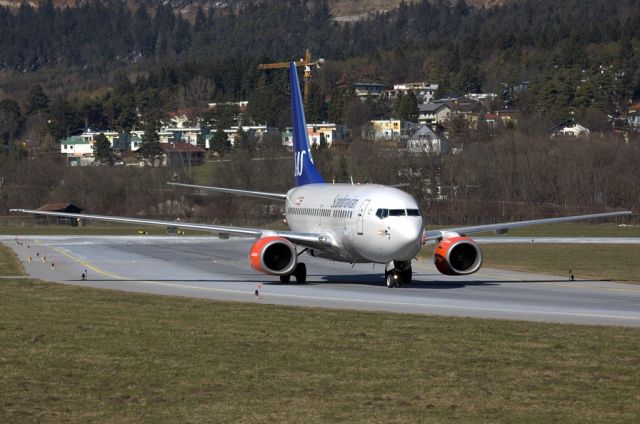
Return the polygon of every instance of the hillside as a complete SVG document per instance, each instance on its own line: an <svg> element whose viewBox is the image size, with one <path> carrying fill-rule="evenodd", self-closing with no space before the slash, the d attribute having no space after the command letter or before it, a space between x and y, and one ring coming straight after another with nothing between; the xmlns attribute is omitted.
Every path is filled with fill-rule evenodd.
<svg viewBox="0 0 640 424"><path fill-rule="evenodd" d="M388 11L397 8L403 0L363 0L359 1L345 0L328 0L331 15L338 20L343 21L352 20L363 17L372 12ZM168 3L172 5L176 11L183 15L192 16L198 4L206 10L213 8L225 9L234 8L248 2L250 0L221 0L217 1L203 0L169 0ZM468 5L474 7L491 7L504 4L516 0L465 0ZM83 3L76 0L53 0L54 7L74 7L78 4ZM16 10L24 0L0 0L0 6L6 6ZM128 0L124 1L132 7L136 7L142 0ZM36 8L43 0L32 0L26 2ZM152 0L143 2L148 5L154 2L160 4L167 3L163 0ZM414 2L418 0L404 0L408 3ZM264 0L267 2L280 0ZM457 0L449 0L452 4Z"/></svg>

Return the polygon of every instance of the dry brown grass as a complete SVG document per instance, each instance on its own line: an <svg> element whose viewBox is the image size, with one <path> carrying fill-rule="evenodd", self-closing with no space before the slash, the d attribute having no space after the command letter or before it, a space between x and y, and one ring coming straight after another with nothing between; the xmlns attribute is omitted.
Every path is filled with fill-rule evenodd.
<svg viewBox="0 0 640 424"><path fill-rule="evenodd" d="M587 278L619 281L640 282L640 245L608 245L586 244L496 244L492 245L483 244L481 247L484 254L485 266L569 276L571 270L577 278Z"/></svg>
<svg viewBox="0 0 640 424"><path fill-rule="evenodd" d="M640 364L637 353L640 348L640 330L633 328L596 327L342 311L219 302L123 293L37 282L0 280L0 407L0 423L129 422L141 423L176 422L432 422L436 423L489 422L635 423L640 413Z"/></svg>

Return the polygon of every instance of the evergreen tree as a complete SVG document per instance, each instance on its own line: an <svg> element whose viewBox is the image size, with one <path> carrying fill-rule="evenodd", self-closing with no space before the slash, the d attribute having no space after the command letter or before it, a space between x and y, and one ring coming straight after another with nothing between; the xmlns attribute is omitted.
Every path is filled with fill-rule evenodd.
<svg viewBox="0 0 640 424"><path fill-rule="evenodd" d="M330 99L328 103L327 114L330 122L341 124L344 123L346 105L348 105L352 98L355 97L355 91L351 88L338 88L331 91Z"/></svg>
<svg viewBox="0 0 640 424"><path fill-rule="evenodd" d="M338 167L337 181L340 182L345 182L343 183L349 182L350 178L349 164L345 156L344 155L340 155L340 157Z"/></svg>
<svg viewBox="0 0 640 424"><path fill-rule="evenodd" d="M10 99L0 100L0 142L7 145L17 137L19 136L22 129L24 120L18 103Z"/></svg>
<svg viewBox="0 0 640 424"><path fill-rule="evenodd" d="M405 121L417 123L418 119L418 103L417 98L411 90L408 94L404 95L399 95L397 103L396 116L400 119Z"/></svg>
<svg viewBox="0 0 640 424"><path fill-rule="evenodd" d="M309 94L309 98L305 104L305 114L307 122L312 123L319 123L327 121L327 106L325 102L325 98L317 84L313 83L311 86Z"/></svg>
<svg viewBox="0 0 640 424"><path fill-rule="evenodd" d="M109 141L106 136L102 132L95 137L95 141L92 147L94 152L94 162L99 164L113 166L116 161L116 156L114 151Z"/></svg>
<svg viewBox="0 0 640 424"><path fill-rule="evenodd" d="M28 100L28 108L27 113L30 114L41 111L46 110L49 104L49 99L44 92L40 85L36 85L31 88L29 93Z"/></svg>
<svg viewBox="0 0 640 424"><path fill-rule="evenodd" d="M238 149L245 150L252 156L255 150L255 144L251 137L240 127L234 136L234 148Z"/></svg>
<svg viewBox="0 0 640 424"><path fill-rule="evenodd" d="M67 137L72 133L83 127L83 123L77 118L77 114L74 105L65 98L66 97L58 96L49 105L47 121L50 134L59 140Z"/></svg>
<svg viewBox="0 0 640 424"><path fill-rule="evenodd" d="M227 136L222 127L219 127L216 131L212 139L211 144L211 149L215 152L221 157L225 156L229 152L231 148L231 144L229 141Z"/></svg>
<svg viewBox="0 0 640 424"><path fill-rule="evenodd" d="M143 127L144 134L143 134L140 148L136 152L139 157L152 166L155 166L158 159L162 158L163 151L160 145L158 131L159 123L152 121L147 121Z"/></svg>

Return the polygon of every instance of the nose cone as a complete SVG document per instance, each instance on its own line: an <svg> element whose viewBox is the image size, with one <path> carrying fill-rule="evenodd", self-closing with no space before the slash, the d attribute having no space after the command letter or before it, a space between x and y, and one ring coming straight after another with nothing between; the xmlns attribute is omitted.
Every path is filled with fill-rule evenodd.
<svg viewBox="0 0 640 424"><path fill-rule="evenodd" d="M396 257L392 258L395 260L406 261L413 259L418 253L422 246L423 222L421 217L402 217L397 219L392 224L392 238L395 243Z"/></svg>

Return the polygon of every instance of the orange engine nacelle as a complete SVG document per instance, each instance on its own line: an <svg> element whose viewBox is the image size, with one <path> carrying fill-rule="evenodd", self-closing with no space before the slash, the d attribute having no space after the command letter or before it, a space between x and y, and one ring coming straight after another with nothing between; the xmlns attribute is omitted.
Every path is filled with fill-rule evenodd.
<svg viewBox="0 0 640 424"><path fill-rule="evenodd" d="M249 258L249 263L252 268L263 273L274 275L286 275L291 273L295 268L297 264L297 253L293 244L285 238L276 236L268 236L256 240L250 249Z"/></svg>
<svg viewBox="0 0 640 424"><path fill-rule="evenodd" d="M468 237L459 236L441 240L435 247L434 256L434 262L439 272L446 275L465 275L474 273L479 270L482 264L482 254L480 248L475 241Z"/></svg>

